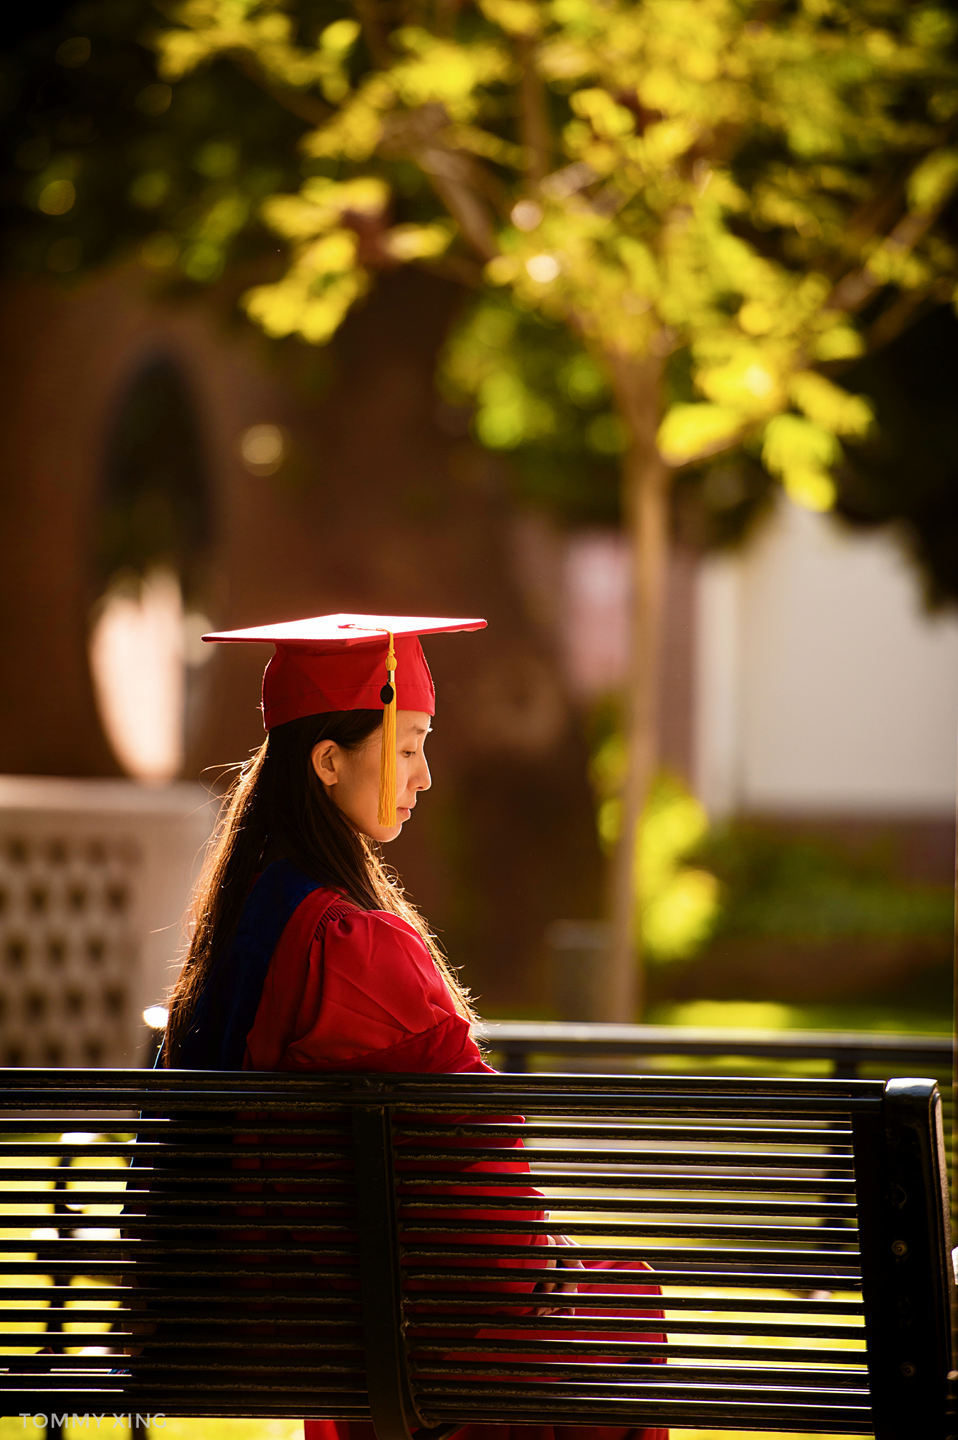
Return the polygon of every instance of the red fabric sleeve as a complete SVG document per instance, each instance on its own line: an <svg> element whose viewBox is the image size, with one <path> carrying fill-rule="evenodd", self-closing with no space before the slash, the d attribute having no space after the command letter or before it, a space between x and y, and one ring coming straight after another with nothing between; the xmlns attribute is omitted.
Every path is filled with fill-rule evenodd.
<svg viewBox="0 0 958 1440"><path fill-rule="evenodd" d="M363 911L330 897L328 890L310 894L288 922L273 957L249 1039L243 1068L290 1070L363 1070L454 1073L490 1069L482 1059L465 1018L459 1015L446 985L420 935L401 919L385 912Z"/></svg>

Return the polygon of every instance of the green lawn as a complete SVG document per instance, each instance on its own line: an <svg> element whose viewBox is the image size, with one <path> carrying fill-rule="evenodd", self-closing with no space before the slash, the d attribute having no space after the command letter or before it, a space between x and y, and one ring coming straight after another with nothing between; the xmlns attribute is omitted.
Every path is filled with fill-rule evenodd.
<svg viewBox="0 0 958 1440"><path fill-rule="evenodd" d="M864 1001L841 1004L788 1004L764 1001L699 999L680 1002L663 1001L651 1006L645 1019L648 1023L709 1028L775 1030L785 1033L794 1030L905 1034L950 1036L953 1030L950 992L938 1007L913 1007L906 1004L874 1004Z"/></svg>

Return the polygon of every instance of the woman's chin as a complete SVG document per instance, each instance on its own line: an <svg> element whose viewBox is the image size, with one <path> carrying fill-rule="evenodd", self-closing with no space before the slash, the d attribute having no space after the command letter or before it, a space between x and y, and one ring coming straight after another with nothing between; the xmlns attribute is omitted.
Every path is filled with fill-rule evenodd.
<svg viewBox="0 0 958 1440"><path fill-rule="evenodd" d="M387 844L396 839L402 833L402 823L398 822L393 826L384 826L377 823L375 826L356 826L367 839L379 844Z"/></svg>

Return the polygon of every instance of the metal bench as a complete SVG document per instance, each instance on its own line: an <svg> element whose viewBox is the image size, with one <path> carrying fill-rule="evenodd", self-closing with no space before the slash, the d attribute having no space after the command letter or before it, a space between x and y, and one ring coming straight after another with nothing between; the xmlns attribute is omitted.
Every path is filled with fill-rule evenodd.
<svg viewBox="0 0 958 1440"><path fill-rule="evenodd" d="M617 1075L336 1076L246 1073L15 1070L0 1072L0 1157L4 1166L2 1414L32 1416L131 1414L145 1431L158 1415L371 1418L382 1440L445 1436L465 1421L751 1429L870 1435L886 1440L941 1440L955 1433L949 1410L951 1272L939 1095L933 1081L778 1080ZM536 1314L516 1286L556 1276L530 1242L535 1233L571 1236L593 1262L652 1265L661 1300L635 1289L651 1277L636 1269L593 1270L571 1313ZM519 1154L543 1200L529 1200L530 1176L508 1166Z"/></svg>
<svg viewBox="0 0 958 1440"><path fill-rule="evenodd" d="M797 1062L816 1067L811 1073L838 1078L881 1078L909 1074L931 1076L944 1086L951 1085L953 1045L951 1036L875 1032L736 1029L712 1027L533 1021L480 1021L476 1034L499 1068L518 1073L571 1063L577 1069L687 1072L693 1065L698 1073L732 1073L731 1064L746 1065L765 1075L789 1073L787 1067Z"/></svg>

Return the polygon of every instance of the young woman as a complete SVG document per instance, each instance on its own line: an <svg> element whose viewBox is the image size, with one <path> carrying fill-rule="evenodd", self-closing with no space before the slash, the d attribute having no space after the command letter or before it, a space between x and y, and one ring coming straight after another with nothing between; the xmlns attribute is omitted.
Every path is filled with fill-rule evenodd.
<svg viewBox="0 0 958 1440"><path fill-rule="evenodd" d="M263 675L263 711L268 738L242 771L229 798L195 902L191 945L172 999L163 1057L167 1065L275 1069L486 1070L471 1034L472 1012L465 993L426 926L380 860L379 846L396 838L431 781L424 751L436 697L418 634L482 628L484 621L334 616L205 637L217 641L272 641L277 648Z"/></svg>
<svg viewBox="0 0 958 1440"><path fill-rule="evenodd" d="M268 738L241 772L228 798L195 901L190 949L172 996L162 1059L165 1065L191 1068L411 1072L489 1071L473 1039L470 999L421 918L384 867L378 849L398 836L431 782L425 751L436 694L418 637L423 634L480 629L485 621L338 615L203 637L224 642L272 642L276 649L263 678L263 714ZM559 1249L562 1278L537 1285L539 1309L576 1289L573 1276L585 1273L573 1250ZM307 1420L305 1440L369 1440L371 1426ZM606 1440L662 1440L666 1431L579 1431ZM457 1433L465 1440L507 1440L505 1426L469 1426ZM566 1246L561 1237L536 1236L532 1241ZM534 1426L535 1440L546 1440L553 1433Z"/></svg>

